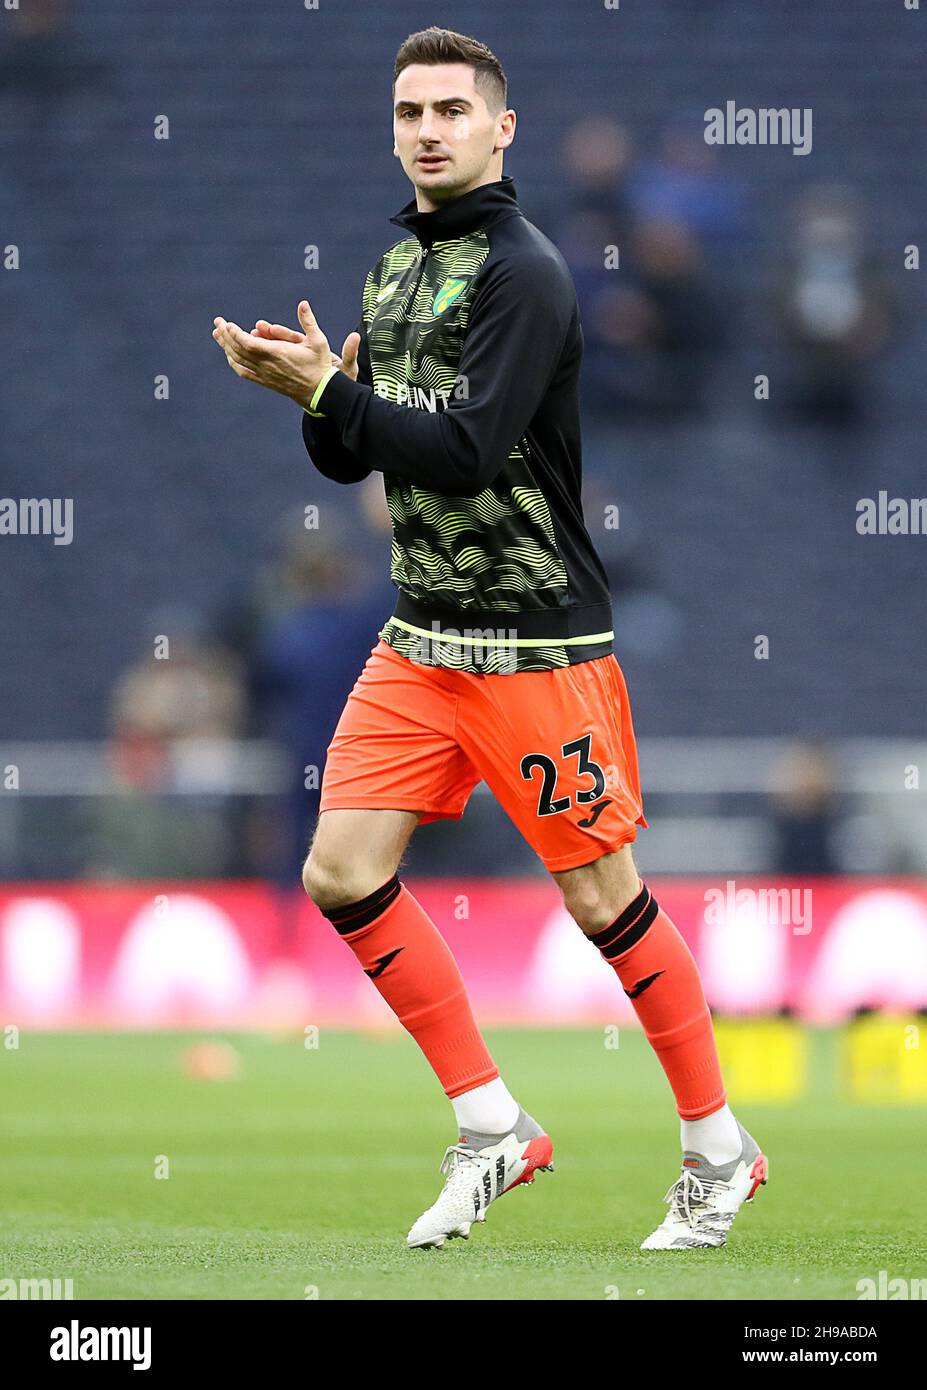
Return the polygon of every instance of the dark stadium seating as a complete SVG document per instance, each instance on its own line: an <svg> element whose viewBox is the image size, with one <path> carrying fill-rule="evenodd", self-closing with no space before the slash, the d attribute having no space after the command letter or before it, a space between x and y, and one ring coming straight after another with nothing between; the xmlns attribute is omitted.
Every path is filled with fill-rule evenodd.
<svg viewBox="0 0 927 1390"><path fill-rule="evenodd" d="M151 641L150 614L180 601L211 615L273 557L281 515L310 501L352 518L357 499L314 474L300 444L298 408L234 378L209 334L216 313L249 325L257 314L292 322L305 294L337 347L357 322L363 274L398 232L387 220L410 196L389 139L391 63L400 40L432 18L453 18L492 45L504 31L497 0L474 0L462 9L401 3L303 8L289 0L162 0L159 5L87 0L36 63L8 30L2 40L0 102L4 203L0 244L19 246L20 269L3 271L4 368L0 385L0 496L74 497L74 544L56 548L48 538L0 537L0 706L3 735L19 738L95 737L105 731L113 682ZM730 307L730 327L700 414L670 419L595 414L586 433L591 529L616 576L616 628L641 733L906 733L922 728L927 659L923 617L926 538L855 535L857 498L924 493L923 282L902 266L903 247L923 236L927 203L916 101L923 70L917 13L855 0L814 5L792 0L773 5L657 0L616 10L535 0L517 46L500 47L521 125L507 167L528 211L556 208L566 189L556 155L566 126L588 113L614 116L632 131L641 157L653 156L668 119L722 103L814 107L814 152L802 159L783 149L723 149L746 195L747 217L736 255L704 247L715 286ZM886 349L873 360L862 416L850 427L791 418L776 399L789 362L771 308L790 203L813 181L848 179L872 213L871 236L893 307ZM601 507L619 504L623 527L605 532ZM771 401L753 399L753 377L771 374ZM770 660L754 660L756 635L770 637ZM303 269L305 246L319 246L320 269ZM155 377L169 377L169 401L154 399ZM159 115L170 118L170 139L153 138ZM633 543L634 583L620 582ZM623 635L622 596L633 619Z"/></svg>

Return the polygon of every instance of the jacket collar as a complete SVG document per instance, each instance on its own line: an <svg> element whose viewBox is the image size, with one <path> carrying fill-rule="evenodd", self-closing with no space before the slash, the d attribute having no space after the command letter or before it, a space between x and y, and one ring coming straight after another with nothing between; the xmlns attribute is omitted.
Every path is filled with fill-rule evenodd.
<svg viewBox="0 0 927 1390"><path fill-rule="evenodd" d="M477 187L431 212L418 211L415 197L389 221L413 233L425 247L429 247L436 241L450 240L467 235L476 229L487 225L501 214L519 210L514 182L511 176L505 175L498 181Z"/></svg>

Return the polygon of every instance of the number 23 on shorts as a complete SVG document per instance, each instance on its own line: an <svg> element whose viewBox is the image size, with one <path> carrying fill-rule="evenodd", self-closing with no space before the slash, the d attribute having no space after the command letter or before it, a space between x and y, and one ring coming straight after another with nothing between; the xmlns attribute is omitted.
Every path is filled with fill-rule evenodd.
<svg viewBox="0 0 927 1390"><path fill-rule="evenodd" d="M592 733L562 744L560 752L562 760L572 757L578 758L577 775L592 778L591 785L574 793L577 806L594 805L588 817L577 822L580 827L591 827L605 806L611 804L611 798L605 797L608 784L603 766L591 757ZM542 774L539 788L537 815L543 817L559 814L568 811L574 803L571 794L557 795L558 766L554 758L544 752L531 752L522 758L520 764L521 775L526 781L534 780L535 769L540 769Z"/></svg>

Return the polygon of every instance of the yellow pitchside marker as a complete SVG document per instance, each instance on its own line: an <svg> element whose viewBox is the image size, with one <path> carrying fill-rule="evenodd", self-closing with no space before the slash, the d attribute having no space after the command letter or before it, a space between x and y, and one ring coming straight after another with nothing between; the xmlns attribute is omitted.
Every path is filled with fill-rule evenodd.
<svg viewBox="0 0 927 1390"><path fill-rule="evenodd" d="M732 1102L787 1102L804 1096L808 1085L808 1048L806 1027L787 1018L734 1019L715 1018L714 1025L720 1060L728 1095Z"/></svg>
<svg viewBox="0 0 927 1390"><path fill-rule="evenodd" d="M910 1015L890 1015L874 1013L859 1018L848 1025L841 1038L841 1077L843 1093L855 1100L872 1103L927 1104L927 1018Z"/></svg>

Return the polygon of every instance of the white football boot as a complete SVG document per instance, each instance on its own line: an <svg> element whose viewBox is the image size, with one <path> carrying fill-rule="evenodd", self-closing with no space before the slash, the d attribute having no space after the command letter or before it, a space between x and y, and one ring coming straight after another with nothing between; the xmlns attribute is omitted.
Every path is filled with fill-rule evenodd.
<svg viewBox="0 0 927 1390"><path fill-rule="evenodd" d="M415 1222L407 1236L409 1248L442 1247L448 1238L459 1237L468 1238L473 1222L484 1222L488 1206L505 1193L520 1185L533 1183L536 1171L554 1171L552 1141L532 1118L521 1109L513 1131L503 1136L469 1134L447 1149L439 1168L447 1179L435 1203Z"/></svg>
<svg viewBox="0 0 927 1390"><path fill-rule="evenodd" d="M703 1155L688 1150L684 1153L681 1177L670 1188L663 1200L669 1204L669 1211L661 1224L640 1246L640 1250L716 1248L725 1244L730 1227L742 1204L752 1201L759 1186L767 1183L768 1161L748 1132L738 1123L743 1142L741 1156L724 1165L711 1165Z"/></svg>

